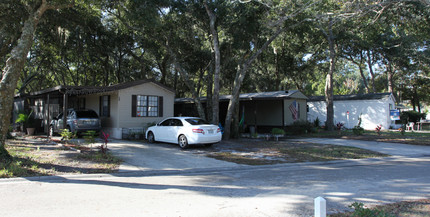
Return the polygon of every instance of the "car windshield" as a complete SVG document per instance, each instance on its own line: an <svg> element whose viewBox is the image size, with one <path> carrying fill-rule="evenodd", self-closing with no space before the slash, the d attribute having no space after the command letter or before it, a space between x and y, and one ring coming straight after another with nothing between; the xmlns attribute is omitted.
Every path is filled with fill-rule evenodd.
<svg viewBox="0 0 430 217"><path fill-rule="evenodd" d="M191 118L189 119L185 119L186 121L192 125L202 125L209 124L208 122L202 119L196 118Z"/></svg>
<svg viewBox="0 0 430 217"><path fill-rule="evenodd" d="M76 111L77 118L98 118L98 117L97 113L91 110L87 110L89 111Z"/></svg>

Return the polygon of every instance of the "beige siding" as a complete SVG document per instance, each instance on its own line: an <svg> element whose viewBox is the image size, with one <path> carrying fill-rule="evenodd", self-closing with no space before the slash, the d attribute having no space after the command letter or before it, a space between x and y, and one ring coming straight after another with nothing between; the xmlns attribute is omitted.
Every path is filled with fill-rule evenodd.
<svg viewBox="0 0 430 217"><path fill-rule="evenodd" d="M118 106L118 125L113 127L129 128L136 127L145 127L147 123L158 122L167 117L173 116L174 112L174 93L157 85L153 83L146 83L141 85L135 86L131 88L123 89L119 91ZM132 117L132 95L140 95L163 96L163 117Z"/></svg>
<svg viewBox="0 0 430 217"><path fill-rule="evenodd" d="M116 91L84 96L86 99L86 108L94 110L100 115L99 112L99 96L110 95L110 117L101 117L103 131L108 132L111 136L111 138L121 139L122 132L122 128L145 128L148 123L158 122L167 117L173 116L174 108L174 93L158 85L149 82L139 85L123 89ZM132 95L138 95L163 96L163 117L132 117Z"/></svg>
<svg viewBox="0 0 430 217"><path fill-rule="evenodd" d="M306 121L307 119L307 112L306 105L307 107L306 100L304 99L286 99L288 100L284 100L284 114L285 120L284 125L289 126L287 125L292 125L294 122L292 115L292 113L289 108L289 107L293 101L297 101L295 102L299 103L299 120L302 121Z"/></svg>
<svg viewBox="0 0 430 217"><path fill-rule="evenodd" d="M102 125L102 126L106 128L107 127L109 128L118 126L118 93L116 92L109 92L105 93L95 94L85 96L86 100L86 108L94 110L98 115L100 112L100 96L102 96L109 95L110 97L111 104L110 105L110 117L101 117Z"/></svg>

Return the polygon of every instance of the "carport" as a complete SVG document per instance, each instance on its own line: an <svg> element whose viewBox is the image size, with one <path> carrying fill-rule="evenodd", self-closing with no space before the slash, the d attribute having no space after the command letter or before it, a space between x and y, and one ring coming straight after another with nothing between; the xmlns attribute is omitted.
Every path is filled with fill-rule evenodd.
<svg viewBox="0 0 430 217"><path fill-rule="evenodd" d="M50 121L60 113L67 113L67 108L85 109L85 98L79 98L76 96L82 95L103 92L107 91L105 87L83 86L65 86L61 85L55 87L26 94L19 94L14 97L13 120L14 124L17 117L17 115L20 111L28 111L32 110L36 123L36 131L47 133ZM66 124L67 115L63 115L64 120L63 123Z"/></svg>

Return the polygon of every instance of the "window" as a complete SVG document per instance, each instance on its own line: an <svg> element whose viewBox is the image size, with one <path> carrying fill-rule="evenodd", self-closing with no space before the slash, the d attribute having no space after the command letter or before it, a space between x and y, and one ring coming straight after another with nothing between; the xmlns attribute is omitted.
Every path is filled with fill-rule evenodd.
<svg viewBox="0 0 430 217"><path fill-rule="evenodd" d="M105 96L100 96L100 112L99 110L100 117L110 117L110 96L108 95L103 95Z"/></svg>
<svg viewBox="0 0 430 217"><path fill-rule="evenodd" d="M185 119L186 121L192 125L201 125L210 124L206 121L198 118L193 118L195 119Z"/></svg>
<svg viewBox="0 0 430 217"><path fill-rule="evenodd" d="M162 115L162 106L163 100L162 102L162 97L155 96L137 95L133 95L132 98L132 117L161 117Z"/></svg>

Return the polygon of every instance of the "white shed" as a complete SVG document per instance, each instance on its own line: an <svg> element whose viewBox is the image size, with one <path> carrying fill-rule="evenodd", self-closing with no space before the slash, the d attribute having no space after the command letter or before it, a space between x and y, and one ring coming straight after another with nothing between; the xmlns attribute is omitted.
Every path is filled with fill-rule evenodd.
<svg viewBox="0 0 430 217"><path fill-rule="evenodd" d="M390 117L390 110L395 109L395 104L396 102L394 96L390 93L376 93L372 94L344 95L334 95L334 123L343 123L346 128L352 128L357 125L359 116L361 115L362 121L361 127L367 130L375 130L377 125L382 125L382 129L389 129L390 126L394 124ZM307 102L308 108L308 121L313 122L317 117L323 126L327 115L326 108L326 104L324 96L311 96Z"/></svg>

